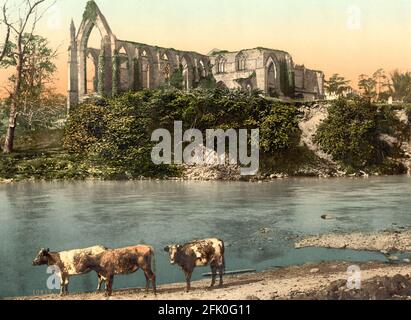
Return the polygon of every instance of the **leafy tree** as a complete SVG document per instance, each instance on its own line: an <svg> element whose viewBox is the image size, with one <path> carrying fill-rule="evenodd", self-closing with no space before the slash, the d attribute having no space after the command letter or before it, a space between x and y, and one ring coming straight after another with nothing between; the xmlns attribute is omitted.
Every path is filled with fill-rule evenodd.
<svg viewBox="0 0 411 320"><path fill-rule="evenodd" d="M332 95L341 96L348 90L350 89L349 83L351 82L338 74L334 74L326 83L325 87L328 93Z"/></svg>
<svg viewBox="0 0 411 320"><path fill-rule="evenodd" d="M25 0L21 5L17 14L17 17L11 19L8 15L8 11L6 5L3 8L3 20L2 22L10 32L8 42L4 44L3 49L4 52L4 45L7 49L1 62L3 64L5 60L15 60L15 81L11 96L11 100L9 118L3 151L5 153L9 153L13 152L15 131L17 123L18 112L22 97L24 67L26 60L30 58L28 51L28 42L24 39L31 39L33 35L36 25L43 15L38 9L47 0L38 0L34 1L30 0ZM14 45L14 50L10 44L10 40ZM26 31L30 29L30 33ZM6 63L6 66L11 66ZM30 35L25 36L26 33Z"/></svg>
<svg viewBox="0 0 411 320"><path fill-rule="evenodd" d="M390 93L389 91L390 87L389 79L384 70L380 68L374 73L372 78L375 80L376 86L376 92L378 97L378 101L388 100Z"/></svg>
<svg viewBox="0 0 411 320"><path fill-rule="evenodd" d="M411 72L408 72L402 73L397 70L391 74L392 88L392 92L395 99L400 100L406 102L411 102Z"/></svg>
<svg viewBox="0 0 411 320"><path fill-rule="evenodd" d="M359 76L359 81L358 86L362 91L363 96L368 99L372 100L373 99L377 96L377 90L376 92L377 83L376 79L368 76L364 74L363 74Z"/></svg>
<svg viewBox="0 0 411 320"><path fill-rule="evenodd" d="M19 124L28 129L50 125L50 121L55 120L59 117L64 116L65 110L65 104L64 97L55 93L50 87L56 70L56 67L53 61L56 57L56 52L49 48L48 41L43 37L26 33L23 36L22 43L25 47L27 58L24 59L21 74L20 104L19 107ZM10 56L3 60L2 65L6 67L13 67L17 65L16 56ZM9 77L10 87L10 93L11 95L16 81L16 75ZM15 50L16 45L11 42L11 50Z"/></svg>
<svg viewBox="0 0 411 320"><path fill-rule="evenodd" d="M379 108L373 104L366 98L351 100L341 98L330 105L328 118L320 125L316 135L315 140L320 146L322 150L332 155L333 159L338 161L346 167L356 169L364 169L370 166L380 165L387 161L388 157L395 151L386 144L381 138L381 134L392 134L403 126L391 108Z"/></svg>
<svg viewBox="0 0 411 320"><path fill-rule="evenodd" d="M262 118L260 128L261 139L260 144L263 151L269 154L275 154L275 153L294 148L299 144L301 137L301 132L298 126L298 118L299 112L297 107L288 105L282 104L278 104L273 107L268 115Z"/></svg>

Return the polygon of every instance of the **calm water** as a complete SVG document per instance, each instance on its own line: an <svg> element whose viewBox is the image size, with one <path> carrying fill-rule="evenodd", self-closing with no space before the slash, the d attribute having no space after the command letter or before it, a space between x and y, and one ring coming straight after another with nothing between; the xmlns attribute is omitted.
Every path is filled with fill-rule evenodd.
<svg viewBox="0 0 411 320"><path fill-rule="evenodd" d="M356 261L379 260L384 261L384 257L378 254L338 250L314 249L294 250L293 245L296 236L341 231L375 231L391 227L411 225L411 177L385 177L362 180L339 179L331 180L299 179L260 184L208 182L91 182L65 183L23 183L0 186L0 296L30 295L35 290L46 290L46 267L32 267L30 263L40 248L47 247L54 251L85 247L100 244L110 247L119 247L143 243L153 245L157 251L157 274L159 283L183 282L182 272L176 267L170 266L162 249L167 244L214 236L224 239L227 244L227 270L250 268L260 270L278 266L339 259ZM70 291L93 291L97 282L95 274L71 278ZM143 286L145 281L141 271L133 275L115 277L115 288ZM323 213L333 213L338 219L325 222L319 218ZM202 273L210 270L202 268L196 271L195 278L200 279ZM261 227L273 230L266 235L260 232Z"/></svg>

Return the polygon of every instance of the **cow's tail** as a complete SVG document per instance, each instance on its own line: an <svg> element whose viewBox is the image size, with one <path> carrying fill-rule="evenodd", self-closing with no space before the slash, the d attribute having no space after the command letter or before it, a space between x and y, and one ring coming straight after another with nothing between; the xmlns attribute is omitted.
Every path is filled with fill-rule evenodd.
<svg viewBox="0 0 411 320"><path fill-rule="evenodd" d="M153 272L156 273L156 260L155 251L153 247L151 247L152 257L151 263L151 267Z"/></svg>
<svg viewBox="0 0 411 320"><path fill-rule="evenodd" d="M221 249L222 259L224 273L226 270L225 255L225 246L224 241L221 240L221 247L222 245Z"/></svg>

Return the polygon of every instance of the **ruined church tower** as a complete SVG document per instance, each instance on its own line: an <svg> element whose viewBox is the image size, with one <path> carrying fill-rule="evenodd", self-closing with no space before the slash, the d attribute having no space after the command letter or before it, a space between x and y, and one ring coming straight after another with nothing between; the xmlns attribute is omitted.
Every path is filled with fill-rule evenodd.
<svg viewBox="0 0 411 320"><path fill-rule="evenodd" d="M67 109L70 113L70 108L75 105L79 103L78 80L78 64L77 51L76 32L76 28L72 19L70 29L70 45L69 49L68 72L68 94Z"/></svg>

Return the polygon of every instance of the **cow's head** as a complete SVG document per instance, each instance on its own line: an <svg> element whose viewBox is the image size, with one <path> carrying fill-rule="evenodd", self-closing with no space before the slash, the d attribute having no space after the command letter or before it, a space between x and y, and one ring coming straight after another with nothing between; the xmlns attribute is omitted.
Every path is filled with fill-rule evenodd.
<svg viewBox="0 0 411 320"><path fill-rule="evenodd" d="M182 246L178 245L171 245L164 248L164 251L169 253L170 259L170 264L174 265L175 264L177 263L177 255L180 250L181 250Z"/></svg>
<svg viewBox="0 0 411 320"><path fill-rule="evenodd" d="M38 266L48 264L50 255L50 250L48 249L44 249L44 248L40 250L36 257L32 262L33 266Z"/></svg>

